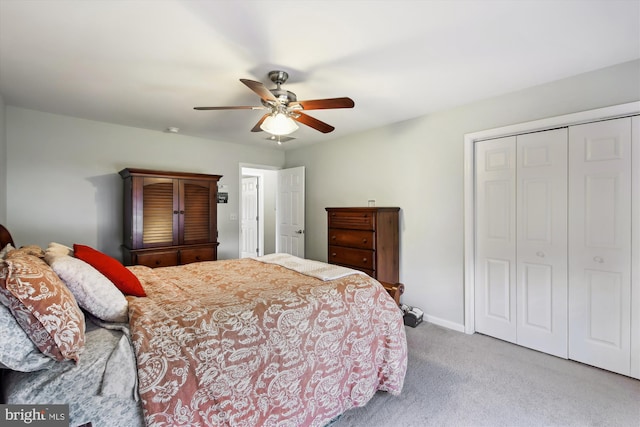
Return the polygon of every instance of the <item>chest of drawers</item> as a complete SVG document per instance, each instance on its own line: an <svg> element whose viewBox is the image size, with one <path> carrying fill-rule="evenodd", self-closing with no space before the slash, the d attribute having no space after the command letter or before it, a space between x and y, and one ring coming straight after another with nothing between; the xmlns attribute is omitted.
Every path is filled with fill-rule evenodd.
<svg viewBox="0 0 640 427"><path fill-rule="evenodd" d="M326 208L328 215L328 263L341 265L363 271L379 281L395 284L399 281L399 207L345 207L343 208Z"/></svg>

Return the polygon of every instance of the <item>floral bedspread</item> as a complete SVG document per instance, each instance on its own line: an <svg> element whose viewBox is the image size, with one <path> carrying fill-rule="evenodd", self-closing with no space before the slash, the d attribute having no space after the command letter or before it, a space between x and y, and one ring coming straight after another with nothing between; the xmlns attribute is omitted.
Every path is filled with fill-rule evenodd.
<svg viewBox="0 0 640 427"><path fill-rule="evenodd" d="M300 274L278 265L264 263L251 259L242 259L195 263L182 266L153 269L141 266L129 267L140 279L147 294L146 298L129 297L130 325L137 359L140 396L147 426L323 426L349 408L365 405L378 389L398 395L401 391L407 366L406 336L399 308L381 285L366 275L356 274L329 281L324 281Z"/></svg>

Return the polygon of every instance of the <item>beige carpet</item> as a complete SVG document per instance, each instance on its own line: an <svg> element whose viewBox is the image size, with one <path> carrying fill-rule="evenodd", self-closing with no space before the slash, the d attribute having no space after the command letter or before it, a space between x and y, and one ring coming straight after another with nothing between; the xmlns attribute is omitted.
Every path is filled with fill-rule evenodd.
<svg viewBox="0 0 640 427"><path fill-rule="evenodd" d="M379 392L365 407L349 410L330 427L363 426L471 426L593 426L640 427L640 381L585 365L541 353L478 334L468 335L423 322L416 328L407 328L409 355L408 371L402 394L398 397Z"/></svg>

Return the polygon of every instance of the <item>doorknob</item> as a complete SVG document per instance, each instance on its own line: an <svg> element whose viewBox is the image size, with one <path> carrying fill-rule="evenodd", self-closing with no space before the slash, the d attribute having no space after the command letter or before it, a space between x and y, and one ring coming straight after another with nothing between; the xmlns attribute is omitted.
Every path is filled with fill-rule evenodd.
<svg viewBox="0 0 640 427"><path fill-rule="evenodd" d="M294 232L297 234L302 234L305 232L302 230L298 230Z"/></svg>

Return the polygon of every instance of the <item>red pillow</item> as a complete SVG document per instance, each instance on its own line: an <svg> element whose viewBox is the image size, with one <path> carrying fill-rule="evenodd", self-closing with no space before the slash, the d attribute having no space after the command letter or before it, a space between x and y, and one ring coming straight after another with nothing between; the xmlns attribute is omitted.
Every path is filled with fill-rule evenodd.
<svg viewBox="0 0 640 427"><path fill-rule="evenodd" d="M78 244L74 244L74 253L75 257L88 263L109 279L123 294L141 297L145 297L146 294L138 278L129 270L125 267L117 260L109 256L90 247Z"/></svg>

